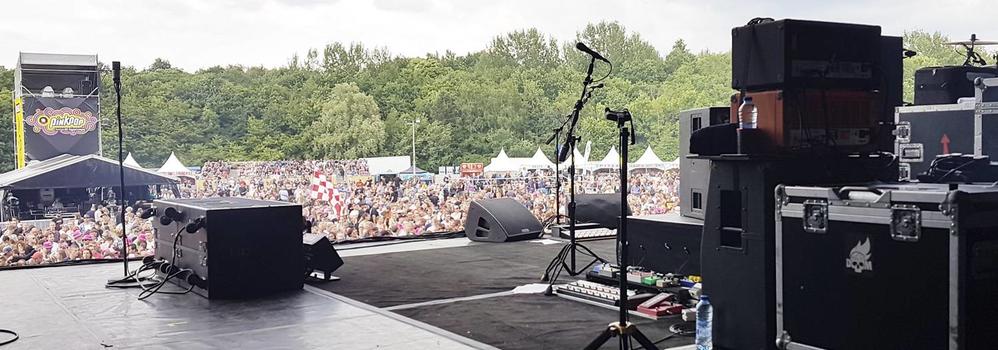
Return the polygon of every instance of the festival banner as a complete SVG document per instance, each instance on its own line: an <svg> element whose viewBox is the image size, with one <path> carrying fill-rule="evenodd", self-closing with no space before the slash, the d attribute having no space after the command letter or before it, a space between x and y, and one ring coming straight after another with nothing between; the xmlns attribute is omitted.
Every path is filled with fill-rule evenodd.
<svg viewBox="0 0 998 350"><path fill-rule="evenodd" d="M484 163L460 163L460 173L462 177L479 176L484 173Z"/></svg>
<svg viewBox="0 0 998 350"><path fill-rule="evenodd" d="M17 132L20 137L18 141L19 163L22 156L26 161L43 160L63 154L86 155L100 153L99 101L97 96L64 98L25 96L22 102L21 114L15 117L19 119Z"/></svg>

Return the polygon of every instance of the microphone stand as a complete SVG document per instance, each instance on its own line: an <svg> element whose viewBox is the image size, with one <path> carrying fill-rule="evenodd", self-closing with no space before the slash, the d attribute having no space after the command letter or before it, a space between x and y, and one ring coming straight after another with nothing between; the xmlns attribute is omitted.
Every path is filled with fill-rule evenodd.
<svg viewBox="0 0 998 350"><path fill-rule="evenodd" d="M124 266L124 276L128 276L129 272L128 267L128 241L126 219L126 195L123 156L123 135L121 109L121 91L120 68L120 62L112 61L113 73L113 82L115 90L116 100L116 114L118 130L118 150L119 174L121 197L120 216L122 232L122 259Z"/></svg>
<svg viewBox="0 0 998 350"><path fill-rule="evenodd" d="M606 113L607 119L616 121L619 132L619 145L621 150L620 159L620 168L621 208L618 229L620 264L617 274L618 280L619 303L618 307L619 315L618 321L609 324L600 335L583 349L590 350L597 350L612 337L619 336L620 343L620 349L631 350L630 338L636 340L645 350L657 350L656 345L651 341L638 329L636 325L628 322L627 280L628 270L627 226L628 204L627 198L628 190L627 168L628 148L635 143L635 137L625 124L630 121L633 130L633 121L631 115L626 109L620 112L611 111L607 108Z"/></svg>
<svg viewBox="0 0 998 350"><path fill-rule="evenodd" d="M571 276L575 276L583 272L596 263L603 263L607 261L600 257L589 248L577 242L576 237L576 211L575 188L576 160L573 153L576 143L582 139L574 134L581 110L590 97L593 89L589 86L593 82L592 75L596 58L591 58L583 84L581 95L575 104L572 112L567 120L570 124L567 132L565 146L561 149L562 153L568 152L571 157L569 172L569 201L568 206L569 228L570 237L569 244L564 246L558 254L551 260L540 281L549 283L544 295L553 295L553 286L564 269ZM592 261L580 269L576 270L576 252L580 249L587 255L593 257ZM561 162L563 157L560 153L557 161Z"/></svg>
<svg viewBox="0 0 998 350"><path fill-rule="evenodd" d="M555 145L554 154L555 164L555 205L556 211L554 216L556 225L561 225L560 202L561 185L560 174L560 149L557 147L561 146L560 135L570 120L570 115L565 120L559 127L552 130L553 134L545 143L550 145L553 141Z"/></svg>

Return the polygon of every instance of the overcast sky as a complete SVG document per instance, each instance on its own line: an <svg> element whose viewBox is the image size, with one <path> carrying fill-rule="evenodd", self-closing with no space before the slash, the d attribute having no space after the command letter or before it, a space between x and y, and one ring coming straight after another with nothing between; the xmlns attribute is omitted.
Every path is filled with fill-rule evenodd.
<svg viewBox="0 0 998 350"><path fill-rule="evenodd" d="M967 38L973 32L983 39L998 40L994 0L889 0L885 1L829 0L724 1L720 0L600 0L160 0L156 1L136 0L6 0L0 15L0 65L14 67L18 52L98 53L102 61L121 60L123 64L144 68L159 56L187 70L226 64L285 66L292 55L333 42L361 42L369 46L387 47L394 55L416 56L448 50L461 54L483 49L493 36L514 30L535 27L561 41L570 41L586 23L604 20L617 21L666 53L676 39L683 38L693 50L728 51L730 44L730 29L756 16L829 20L882 25L884 34L899 35L906 30L919 29L941 32L953 38Z"/></svg>

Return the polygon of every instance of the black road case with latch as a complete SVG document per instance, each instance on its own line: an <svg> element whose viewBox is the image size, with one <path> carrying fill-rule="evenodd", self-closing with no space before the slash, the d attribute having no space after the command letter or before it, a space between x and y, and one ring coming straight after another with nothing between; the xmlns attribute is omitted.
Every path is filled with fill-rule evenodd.
<svg viewBox="0 0 998 350"><path fill-rule="evenodd" d="M975 140L973 136L975 128L975 102L955 104L933 105L899 107L895 109L895 153L899 162L899 176L902 181L914 179L921 173L929 169L932 162L938 155L956 153L971 154L975 153Z"/></svg>
<svg viewBox="0 0 998 350"><path fill-rule="evenodd" d="M780 186L776 189L776 222L777 342L783 349L994 349L998 344L998 224L998 188L991 185L902 184L877 184L857 187L814 187Z"/></svg>

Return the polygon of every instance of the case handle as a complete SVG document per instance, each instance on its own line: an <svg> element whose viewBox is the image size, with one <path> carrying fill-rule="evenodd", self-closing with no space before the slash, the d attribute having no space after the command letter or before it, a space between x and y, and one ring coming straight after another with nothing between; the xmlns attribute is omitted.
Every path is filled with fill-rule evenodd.
<svg viewBox="0 0 998 350"><path fill-rule="evenodd" d="M871 193L879 197L884 194L880 189L874 188L865 187L857 186L845 186L837 189L836 195L841 199L850 199L848 195L852 192L864 192Z"/></svg>

